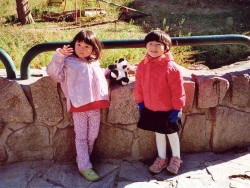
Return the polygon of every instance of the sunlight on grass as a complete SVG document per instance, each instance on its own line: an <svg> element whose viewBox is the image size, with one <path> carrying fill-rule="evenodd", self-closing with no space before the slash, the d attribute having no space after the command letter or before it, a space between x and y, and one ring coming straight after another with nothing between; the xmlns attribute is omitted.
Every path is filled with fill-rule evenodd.
<svg viewBox="0 0 250 188"><path fill-rule="evenodd" d="M101 40L143 39L148 32L154 29L160 29L169 33L171 37L176 36L212 35L215 34L236 33L249 35L249 8L241 9L241 14L236 14L238 11L211 14L211 11L204 11L202 14L194 13L192 7L186 11L178 11L168 10L168 6L160 3L152 7L143 1L137 2L130 0L123 1L121 0L109 1L121 5L132 6L132 8L140 10L141 6L148 7L147 9L143 9L144 12L153 13L153 16L145 16L138 19L131 19L130 22L113 22L120 16L119 8L100 1L100 6L108 13L104 16L85 17L79 18L78 25L73 22L44 22L41 17L43 11L59 12L75 10L74 0L67 0L66 7L64 2L58 6L47 6L48 0L43 0L39 1L33 0L28 0L32 15L36 23L22 26L17 21L16 2L12 0L0 1L0 48L8 53L15 63L17 69L20 69L20 62L27 51L35 45L46 42L70 41L79 30L88 29L94 31ZM185 67L193 64L202 63L208 66L215 67L239 61L250 55L250 50L246 47L218 45L219 46L200 46L196 47L186 46L173 46L172 51L176 62ZM103 50L101 61L102 67L106 67L122 57L127 58L131 64L137 64L142 60L145 54L145 48L138 49L121 49ZM39 55L31 61L30 68L40 68L45 66L50 62L53 52L47 52ZM95 7L97 4L87 5L85 1L78 1L77 8L91 7ZM179 1L172 3L180 6ZM107 19L112 22L103 24ZM0 68L4 68L4 64L0 63Z"/></svg>

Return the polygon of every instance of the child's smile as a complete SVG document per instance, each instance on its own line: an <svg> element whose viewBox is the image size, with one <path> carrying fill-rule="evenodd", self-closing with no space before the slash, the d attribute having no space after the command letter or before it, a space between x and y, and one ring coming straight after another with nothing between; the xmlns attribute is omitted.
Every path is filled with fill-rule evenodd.
<svg viewBox="0 0 250 188"><path fill-rule="evenodd" d="M159 42L153 41L151 41L147 43L146 46L147 53L152 57L158 57L162 55L165 51L165 49L164 44L163 44Z"/></svg>

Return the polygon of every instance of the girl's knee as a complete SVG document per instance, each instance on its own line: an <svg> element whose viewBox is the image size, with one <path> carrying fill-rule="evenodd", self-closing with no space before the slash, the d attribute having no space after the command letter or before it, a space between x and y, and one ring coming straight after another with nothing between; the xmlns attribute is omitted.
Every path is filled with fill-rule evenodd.
<svg viewBox="0 0 250 188"><path fill-rule="evenodd" d="M88 140L88 137L86 135L80 134L78 135L76 135L75 139L81 141L81 140L83 141L86 140L84 141Z"/></svg>

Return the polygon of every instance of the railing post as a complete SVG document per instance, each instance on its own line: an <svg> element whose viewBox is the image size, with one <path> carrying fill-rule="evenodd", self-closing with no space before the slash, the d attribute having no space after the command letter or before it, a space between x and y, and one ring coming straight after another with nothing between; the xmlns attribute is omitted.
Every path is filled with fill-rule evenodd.
<svg viewBox="0 0 250 188"><path fill-rule="evenodd" d="M16 68L14 63L12 59L9 55L9 54L5 52L5 51L0 48L0 59L3 63L6 69L7 77L9 79L16 79Z"/></svg>
<svg viewBox="0 0 250 188"><path fill-rule="evenodd" d="M24 80L29 79L30 77L30 64L33 59L39 54L43 52L51 51L56 50L56 48L62 47L64 45L68 43L66 42L45 42L47 43L43 43L36 45L29 49L23 57L21 63L20 67L21 79Z"/></svg>

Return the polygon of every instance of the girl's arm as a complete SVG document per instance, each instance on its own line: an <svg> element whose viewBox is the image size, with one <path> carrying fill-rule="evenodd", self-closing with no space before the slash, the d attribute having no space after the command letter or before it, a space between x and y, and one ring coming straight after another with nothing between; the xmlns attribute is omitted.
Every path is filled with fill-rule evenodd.
<svg viewBox="0 0 250 188"><path fill-rule="evenodd" d="M185 104L185 96L184 83L183 78L179 69L177 66L178 65L173 64L173 66L169 69L168 78L168 82L170 87L172 98L172 105L175 110L179 110L183 108Z"/></svg>
<svg viewBox="0 0 250 188"><path fill-rule="evenodd" d="M73 50L69 45L64 45L63 48L58 48L55 53L53 57L52 58L51 62L49 64L46 69L47 74L53 79L58 82L62 82L65 78L65 74L64 72L65 66L64 62L66 57L72 54Z"/></svg>
<svg viewBox="0 0 250 188"><path fill-rule="evenodd" d="M143 97L142 88L141 78L142 76L141 69L141 65L139 64L136 71L135 80L134 94L135 100L138 103L140 103L144 101Z"/></svg>
<svg viewBox="0 0 250 188"><path fill-rule="evenodd" d="M51 62L50 62L46 68L46 71L49 76L54 80L58 82L62 82L63 81L65 77L64 70L64 61L66 57L67 56L64 56L57 51L59 50L57 50L52 58Z"/></svg>

